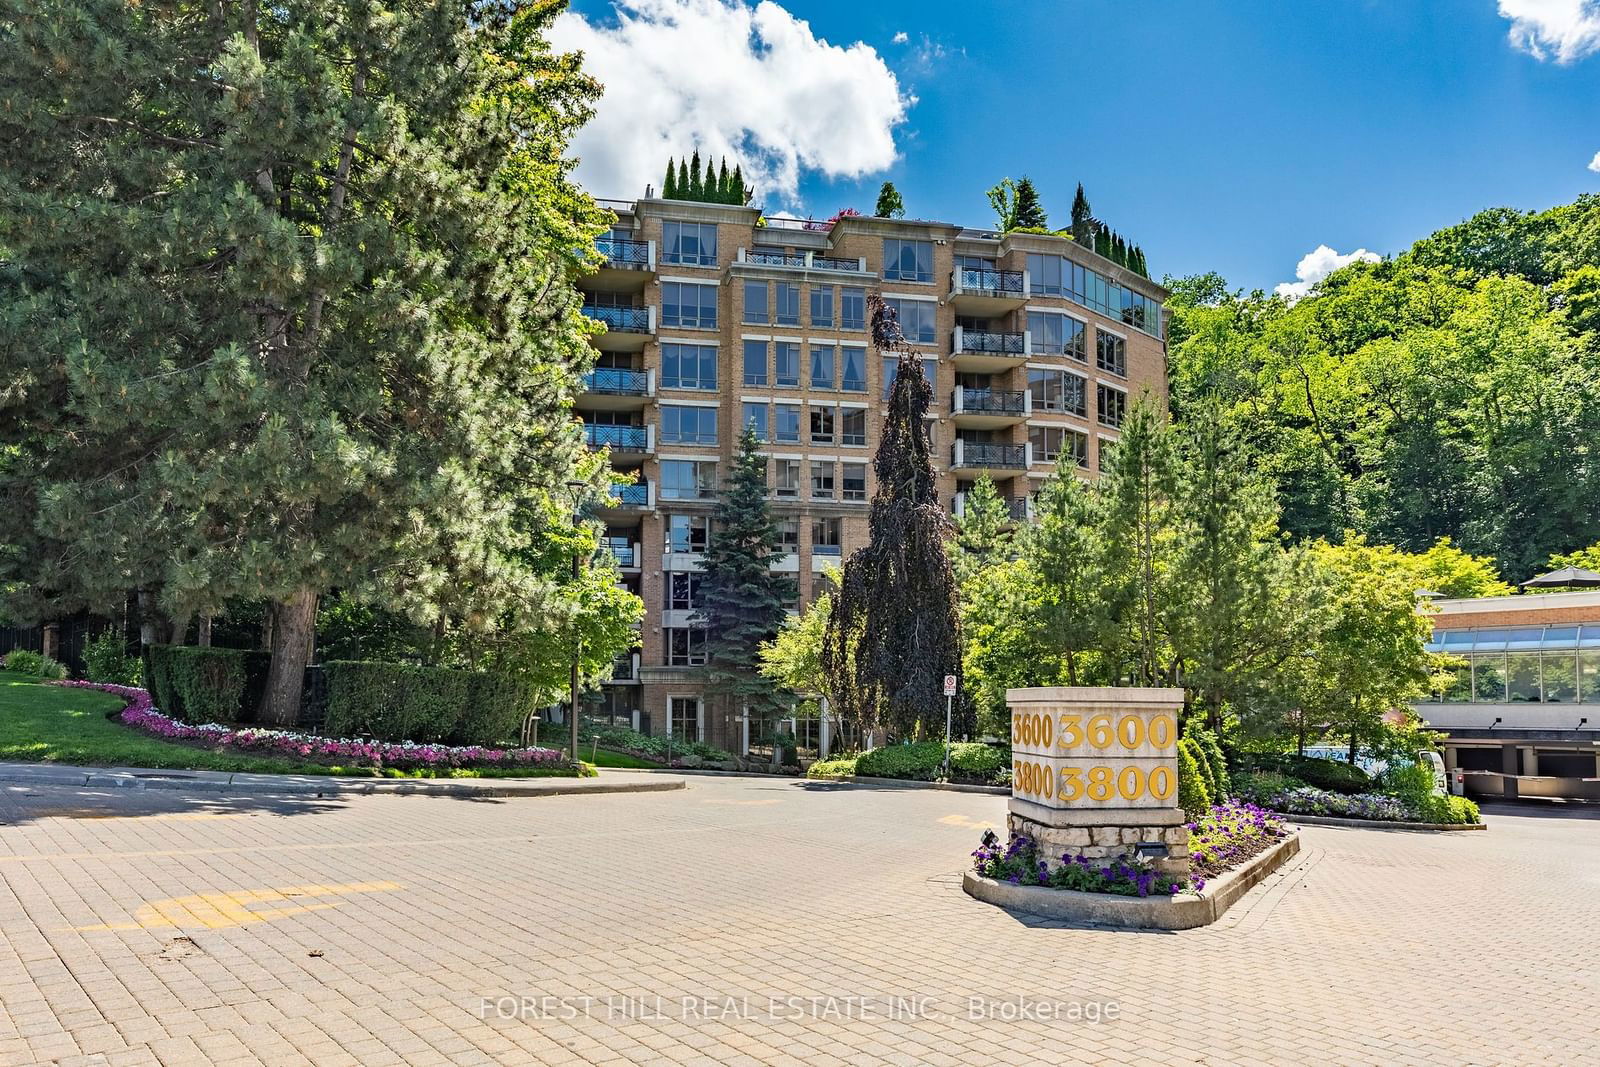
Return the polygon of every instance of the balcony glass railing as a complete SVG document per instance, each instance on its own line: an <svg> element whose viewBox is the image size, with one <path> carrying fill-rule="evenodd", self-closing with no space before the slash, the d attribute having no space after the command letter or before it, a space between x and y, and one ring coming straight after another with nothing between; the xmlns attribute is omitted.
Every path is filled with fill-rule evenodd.
<svg viewBox="0 0 1600 1067"><path fill-rule="evenodd" d="M640 306L617 306L584 304L582 310L585 315L597 321L604 323L611 332L630 333L650 333L650 308Z"/></svg>
<svg viewBox="0 0 1600 1067"><path fill-rule="evenodd" d="M601 255L605 257L608 266L615 268L634 269L644 270L649 268L650 262L648 242L612 237L598 239L596 246Z"/></svg>
<svg viewBox="0 0 1600 1067"><path fill-rule="evenodd" d="M1018 332L1003 332L968 330L963 329L960 334L960 348L961 352L1015 355L1020 356L1025 354L1025 334Z"/></svg>
<svg viewBox="0 0 1600 1067"><path fill-rule="evenodd" d="M1023 415L1026 411L1026 400L1024 392L985 389L961 388L952 396L952 409L964 413L1007 415Z"/></svg>
<svg viewBox="0 0 1600 1067"><path fill-rule="evenodd" d="M586 424L584 428L586 442L590 447L597 448L610 446L613 450L641 452L648 450L649 442L648 427L606 424Z"/></svg>
<svg viewBox="0 0 1600 1067"><path fill-rule="evenodd" d="M648 482L642 480L630 485L612 485L610 495L614 506L625 507L648 507L650 499L649 486Z"/></svg>
<svg viewBox="0 0 1600 1067"><path fill-rule="evenodd" d="M952 447L952 465L967 468L1008 469L1026 469L1026 445L968 442L962 441L959 448Z"/></svg>
<svg viewBox="0 0 1600 1067"><path fill-rule="evenodd" d="M953 287L965 293L1006 297L1021 297L1026 295L1023 272L990 268L957 268L954 272Z"/></svg>
<svg viewBox="0 0 1600 1067"><path fill-rule="evenodd" d="M586 392L600 394L643 397L648 395L649 372L620 368L597 368L583 376L583 384Z"/></svg>
<svg viewBox="0 0 1600 1067"><path fill-rule="evenodd" d="M611 554L620 567L633 567L637 565L634 543L628 538L608 536L601 541L601 549Z"/></svg>

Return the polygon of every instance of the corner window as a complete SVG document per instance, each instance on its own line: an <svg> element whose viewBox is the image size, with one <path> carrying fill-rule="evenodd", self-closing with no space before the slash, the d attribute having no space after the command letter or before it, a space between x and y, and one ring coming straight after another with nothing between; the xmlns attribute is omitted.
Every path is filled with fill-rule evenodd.
<svg viewBox="0 0 1600 1067"><path fill-rule="evenodd" d="M1057 412L1081 416L1086 415L1086 379L1070 372L1035 368L1028 371L1029 387L1035 412Z"/></svg>

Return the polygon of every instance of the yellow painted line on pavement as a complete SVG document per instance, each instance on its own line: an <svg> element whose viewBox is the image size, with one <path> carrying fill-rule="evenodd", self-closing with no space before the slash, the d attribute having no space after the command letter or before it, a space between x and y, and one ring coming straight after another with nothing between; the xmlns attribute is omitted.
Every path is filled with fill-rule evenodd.
<svg viewBox="0 0 1600 1067"><path fill-rule="evenodd" d="M401 890L403 886L392 882L370 882L338 885L311 885L195 894L147 902L136 911L131 922L75 927L77 932L151 929L164 927L221 929L262 922L269 922L299 914L338 907L342 901L320 901L316 898ZM255 909L250 906L258 904L272 904L278 906ZM298 903L296 898L311 898L311 903Z"/></svg>

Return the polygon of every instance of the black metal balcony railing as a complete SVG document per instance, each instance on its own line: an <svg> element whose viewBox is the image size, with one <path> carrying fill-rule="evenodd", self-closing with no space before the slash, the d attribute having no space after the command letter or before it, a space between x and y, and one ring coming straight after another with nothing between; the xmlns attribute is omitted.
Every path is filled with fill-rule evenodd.
<svg viewBox="0 0 1600 1067"><path fill-rule="evenodd" d="M620 238L609 237L600 239L595 243L601 255L605 257L608 266L616 268L645 270L649 268L649 246L648 242Z"/></svg>
<svg viewBox="0 0 1600 1067"><path fill-rule="evenodd" d="M1025 295L1024 272L986 268L956 268L951 286L965 293L1006 297L1021 297Z"/></svg>
<svg viewBox="0 0 1600 1067"><path fill-rule="evenodd" d="M1028 517L1028 509L1029 501L1027 497L1000 497L1002 503L1005 507L1009 519L1013 521L1025 521ZM952 499L952 510L959 514L972 505L970 495L963 493Z"/></svg>
<svg viewBox="0 0 1600 1067"><path fill-rule="evenodd" d="M620 451L642 452L648 450L649 436L647 427L609 424L585 424L585 436L587 444L592 448L608 447Z"/></svg>
<svg viewBox="0 0 1600 1067"><path fill-rule="evenodd" d="M583 384L586 392L600 394L643 397L648 395L649 372L622 368L597 368L583 376Z"/></svg>
<svg viewBox="0 0 1600 1067"><path fill-rule="evenodd" d="M967 413L1005 415L1023 415L1026 411L1026 395L1020 391L1006 391L986 389L962 388L952 399L952 409ZM959 405L955 402L959 396Z"/></svg>
<svg viewBox="0 0 1600 1067"><path fill-rule="evenodd" d="M757 250L747 250L745 256L745 262L753 264L771 266L800 267L805 266L805 254L796 254L779 251Z"/></svg>
<svg viewBox="0 0 1600 1067"><path fill-rule="evenodd" d="M1020 332L1005 332L961 330L961 352L1015 355L1025 355L1025 335Z"/></svg>
<svg viewBox="0 0 1600 1067"><path fill-rule="evenodd" d="M629 652L618 656L614 659L611 681L636 681L636 654Z"/></svg>
<svg viewBox="0 0 1600 1067"><path fill-rule="evenodd" d="M625 333L650 333L650 308L641 306L617 306L585 304L582 309L583 313L589 317L605 324L610 331Z"/></svg>
<svg viewBox="0 0 1600 1067"><path fill-rule="evenodd" d="M1026 446L994 443L960 442L959 450L952 446L952 463L958 466L968 468L1009 469L1022 469L1026 467Z"/></svg>
<svg viewBox="0 0 1600 1067"><path fill-rule="evenodd" d="M637 565L634 543L627 537L608 536L602 539L601 546L602 550L608 552L613 556L620 567L633 567Z"/></svg>
<svg viewBox="0 0 1600 1067"><path fill-rule="evenodd" d="M650 498L648 481L641 480L631 485L612 485L610 495L614 506L623 507L648 507Z"/></svg>
<svg viewBox="0 0 1600 1067"><path fill-rule="evenodd" d="M862 269L860 260L852 258L831 257L812 255L812 268L819 270L858 272Z"/></svg>

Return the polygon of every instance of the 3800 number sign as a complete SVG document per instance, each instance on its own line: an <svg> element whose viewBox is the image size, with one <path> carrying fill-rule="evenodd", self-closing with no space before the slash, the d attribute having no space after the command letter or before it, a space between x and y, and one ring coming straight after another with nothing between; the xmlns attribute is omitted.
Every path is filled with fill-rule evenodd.
<svg viewBox="0 0 1600 1067"><path fill-rule="evenodd" d="M1176 753L1178 730L1176 711L1170 706L1061 707L1061 703L1013 706L1011 729L1014 796L1051 807L1167 808L1175 805L1177 790Z"/></svg>

